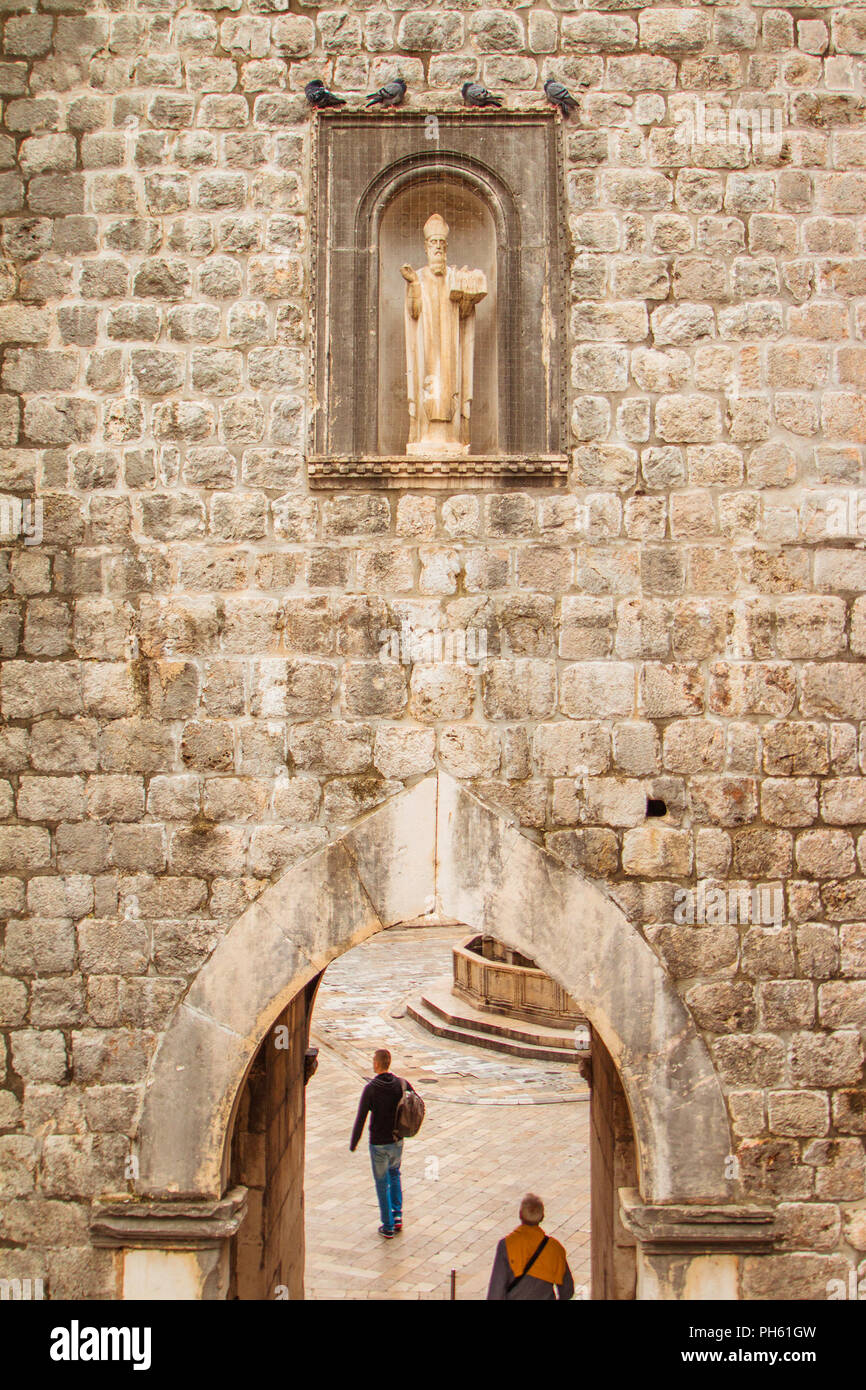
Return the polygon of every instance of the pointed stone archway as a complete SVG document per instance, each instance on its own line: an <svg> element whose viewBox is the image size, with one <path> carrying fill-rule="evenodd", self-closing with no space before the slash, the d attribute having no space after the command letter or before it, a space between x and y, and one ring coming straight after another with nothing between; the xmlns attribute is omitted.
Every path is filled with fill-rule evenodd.
<svg viewBox="0 0 866 1390"><path fill-rule="evenodd" d="M288 870L234 924L201 969L170 1024L151 1066L137 1140L136 1219L151 1223L145 1238L124 1240L117 1203L107 1220L115 1244L159 1246L159 1224L171 1212L227 1225L228 1144L235 1106L246 1074L266 1032L298 995L334 958L388 926L419 919L458 921L530 956L574 998L597 1032L621 1079L633 1123L640 1188L623 1208L629 1227L651 1246L661 1210L664 1253L677 1246L679 1229L690 1251L726 1247L725 1239L695 1240L695 1225L725 1226L732 1249L752 1239L757 1221L766 1240L766 1224L754 1208L733 1207L738 1187L731 1173L731 1139L724 1098L705 1043L655 952L599 886L583 878L444 773L432 774L361 819L336 841ZM715 1274L694 1297L733 1297L727 1270L720 1293ZM195 1243L177 1234L176 1246Z"/></svg>

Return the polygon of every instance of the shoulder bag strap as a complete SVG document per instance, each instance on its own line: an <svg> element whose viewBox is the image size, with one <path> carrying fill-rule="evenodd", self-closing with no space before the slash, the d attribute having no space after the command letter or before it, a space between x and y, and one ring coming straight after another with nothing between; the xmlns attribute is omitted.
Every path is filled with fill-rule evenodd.
<svg viewBox="0 0 866 1390"><path fill-rule="evenodd" d="M545 1236L539 1244L520 1275L510 1281L505 1290L506 1294L511 1292L529 1272L546 1245L550 1237Z"/></svg>

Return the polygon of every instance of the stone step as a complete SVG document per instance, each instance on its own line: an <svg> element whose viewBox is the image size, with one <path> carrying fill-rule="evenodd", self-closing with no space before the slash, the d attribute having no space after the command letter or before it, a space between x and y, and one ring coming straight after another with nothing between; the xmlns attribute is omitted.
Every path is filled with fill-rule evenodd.
<svg viewBox="0 0 866 1390"><path fill-rule="evenodd" d="M561 1062L577 1064L582 1056L573 1049L568 1050L549 1047L543 1047L457 1026L444 1020L430 1009L419 999L407 1005L407 1013L418 1023L437 1036L479 1047L506 1053L515 1056L545 1062Z"/></svg>
<svg viewBox="0 0 866 1390"><path fill-rule="evenodd" d="M584 1055L574 1047L571 1032L556 1030L482 1014L450 992L450 980L446 978L445 984L428 987L423 995L408 1002L406 1008L408 1015L429 1031L440 1037L543 1062L562 1062L578 1064Z"/></svg>
<svg viewBox="0 0 866 1390"><path fill-rule="evenodd" d="M546 1024L506 1016L481 1009L453 990L451 976L440 976L425 988L422 998L427 1005L448 1022L477 1031L536 1045L557 1048L573 1048L573 1030L569 1028L556 1028Z"/></svg>

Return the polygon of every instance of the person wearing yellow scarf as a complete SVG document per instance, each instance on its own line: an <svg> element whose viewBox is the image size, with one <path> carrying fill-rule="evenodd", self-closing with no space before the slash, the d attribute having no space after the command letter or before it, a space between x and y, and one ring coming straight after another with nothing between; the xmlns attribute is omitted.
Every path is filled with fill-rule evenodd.
<svg viewBox="0 0 866 1390"><path fill-rule="evenodd" d="M543 1232L541 1225L544 1215L543 1201L531 1192L522 1199L519 1213L520 1225L498 1243L487 1296L487 1300L530 1301L570 1300L574 1294L574 1284L564 1248L561 1243Z"/></svg>

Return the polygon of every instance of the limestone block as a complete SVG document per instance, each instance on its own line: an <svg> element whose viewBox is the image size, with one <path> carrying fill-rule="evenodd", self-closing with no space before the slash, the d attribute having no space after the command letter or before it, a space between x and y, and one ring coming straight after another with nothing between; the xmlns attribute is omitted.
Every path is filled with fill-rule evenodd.
<svg viewBox="0 0 866 1390"><path fill-rule="evenodd" d="M430 729L381 725L376 732L373 762L380 773L385 777L406 778L431 770L434 764L435 742L435 732Z"/></svg>
<svg viewBox="0 0 866 1390"><path fill-rule="evenodd" d="M499 771L501 754L498 731L463 725L444 727L439 731L439 754L442 765L455 777L468 778L493 775Z"/></svg>
<svg viewBox="0 0 866 1390"><path fill-rule="evenodd" d="M128 1142L123 1135L76 1135L57 1134L46 1136L43 1146L42 1165L42 1189L49 1196L64 1198L98 1195L107 1190L122 1190L124 1161L128 1154Z"/></svg>
<svg viewBox="0 0 866 1390"><path fill-rule="evenodd" d="M592 343L576 346L572 358L572 383L576 388L620 391L626 389L628 374L628 354L626 349L620 346ZM633 360L642 349L636 349L632 356Z"/></svg>
<svg viewBox="0 0 866 1390"><path fill-rule="evenodd" d="M613 749L614 759L617 769L625 774L638 775L650 774L660 770L660 743L658 733L654 725L648 722L619 720L613 728Z"/></svg>
<svg viewBox="0 0 866 1390"><path fill-rule="evenodd" d="M693 819L696 823L708 821L718 825L733 826L745 824L754 819L757 813L757 785L754 779L739 777L722 777L715 774L709 776L694 776L690 782L688 794Z"/></svg>
<svg viewBox="0 0 866 1390"><path fill-rule="evenodd" d="M48 974L68 972L72 967L75 947L74 928L72 921L68 919L32 918L10 921L6 927L5 964L7 970L21 973Z"/></svg>
<svg viewBox="0 0 866 1390"><path fill-rule="evenodd" d="M736 965L738 953L738 933L733 926L713 928L684 926L664 926L656 939L665 960L675 978L689 977L694 975L715 973L719 971L732 972Z"/></svg>
<svg viewBox="0 0 866 1390"><path fill-rule="evenodd" d="M855 1138L830 1140L826 1139L814 1139L804 1150L804 1162L816 1166L815 1185L816 1197L833 1200L855 1200L863 1196L866 1177L866 1158L861 1141Z"/></svg>
<svg viewBox="0 0 866 1390"><path fill-rule="evenodd" d="M149 957L147 931L142 923L128 920L120 921L91 919L79 922L78 931L79 959L82 970L88 974L140 974L146 970Z"/></svg>
<svg viewBox="0 0 866 1390"><path fill-rule="evenodd" d="M485 516L487 532L493 537L525 537L533 534L535 525L535 500L524 493L490 494L485 501Z"/></svg>
<svg viewBox="0 0 866 1390"><path fill-rule="evenodd" d="M424 722L465 718L470 714L475 700L476 678L471 667L462 664L441 662L435 664L415 663L410 680L409 708L413 717Z"/></svg>
<svg viewBox="0 0 866 1390"><path fill-rule="evenodd" d="M250 711L252 715L267 718L283 715L295 717L307 717L327 714L330 710L336 684L335 669L325 662L302 660L288 661L282 658L271 658L255 663L251 673Z"/></svg>
<svg viewBox="0 0 866 1390"><path fill-rule="evenodd" d="M766 778L761 785L761 808L764 819L772 824L788 827L810 825L817 817L817 784L813 778Z"/></svg>
<svg viewBox="0 0 866 1390"><path fill-rule="evenodd" d="M646 815L646 784L636 779L602 778L593 778L586 781L583 820L615 827L632 827L643 822Z"/></svg>
<svg viewBox="0 0 866 1390"><path fill-rule="evenodd" d="M576 15L566 14L561 19L561 45L566 52L606 52L613 53L626 52L637 45L637 26L631 18L595 11L587 11Z"/></svg>
<svg viewBox="0 0 866 1390"><path fill-rule="evenodd" d="M593 340L613 340L619 342L639 342L647 336L647 310L643 301L627 300L616 302L606 301L586 301L572 308L570 319L571 332L576 339Z"/></svg>
<svg viewBox="0 0 866 1390"><path fill-rule="evenodd" d="M833 39L836 50L841 53L860 54L866 52L866 25L862 16L857 10L843 14L831 16Z"/></svg>
<svg viewBox="0 0 866 1390"><path fill-rule="evenodd" d="M322 721L314 725L294 725L290 733L290 748L297 767L304 770L335 774L357 774L365 771L370 766L372 751L372 730L368 725L338 721Z"/></svg>
<svg viewBox="0 0 866 1390"><path fill-rule="evenodd" d="M556 49L557 33L557 16L541 10L532 9L528 17L528 46L531 52L539 54L553 53Z"/></svg>
<svg viewBox="0 0 866 1390"><path fill-rule="evenodd" d="M853 844L850 836L846 831L817 829L798 835L796 846L796 864L800 873L815 877L846 877L855 872L856 867Z"/></svg>
<svg viewBox="0 0 866 1390"><path fill-rule="evenodd" d="M726 981L696 986L688 991L686 999L699 1027L710 1032L728 1034L748 1031L755 1027L757 1018L753 987L745 982Z"/></svg>
<svg viewBox="0 0 866 1390"><path fill-rule="evenodd" d="M592 876L607 877L616 873L619 861L619 849L616 834L612 831L594 827L565 831L555 831L545 836L545 847L571 867Z"/></svg>
<svg viewBox="0 0 866 1390"><path fill-rule="evenodd" d="M709 40L710 21L708 17L699 12L684 12L678 8L654 7L652 11L642 12L639 17L640 43L654 52L677 54L699 52Z"/></svg>
<svg viewBox="0 0 866 1390"><path fill-rule="evenodd" d="M223 826L207 825L202 828L178 828L173 831L170 838L169 862L172 873L192 875L234 872L241 872L244 866L244 834L241 829Z"/></svg>
<svg viewBox="0 0 866 1390"><path fill-rule="evenodd" d="M862 1046L859 1033L850 1029L823 1034L805 1032L794 1035L790 1047L790 1071L792 1080L798 1085L820 1087L850 1085L857 1082L862 1061Z"/></svg>
<svg viewBox="0 0 866 1390"><path fill-rule="evenodd" d="M17 806L19 817L24 820L42 821L79 820L83 818L85 806L83 780L79 777L20 777Z"/></svg>
<svg viewBox="0 0 866 1390"><path fill-rule="evenodd" d="M807 664L804 668L801 707L805 715L822 715L832 718L863 718L861 711L866 710L866 674L858 665L826 662L822 664Z"/></svg>
<svg viewBox="0 0 866 1390"><path fill-rule="evenodd" d="M533 749L540 773L545 776L570 776L598 774L607 770L610 762L610 733L600 723L591 721L542 724L538 725L533 740Z"/></svg>
<svg viewBox="0 0 866 1390"><path fill-rule="evenodd" d="M10 1036L11 1055L13 1068L25 1083L42 1081L58 1083L66 1080L67 1066L66 1043L62 1032L24 1028L15 1030Z"/></svg>
<svg viewBox="0 0 866 1390"><path fill-rule="evenodd" d="M481 9L474 12L470 17L469 28L471 38L481 53L513 53L522 51L527 44L523 20L511 10Z"/></svg>
<svg viewBox="0 0 866 1390"><path fill-rule="evenodd" d="M0 977L0 1018L4 1027L12 1027L24 1023L28 1005L28 988L23 982L6 975Z"/></svg>
<svg viewBox="0 0 866 1390"><path fill-rule="evenodd" d="M866 791L860 778L846 777L823 781L821 788L822 819L831 824L845 825L863 823L866 818Z"/></svg>
<svg viewBox="0 0 866 1390"><path fill-rule="evenodd" d="M141 1082L145 1077L155 1040L151 1036L124 1029L83 1029L72 1033L72 1067L74 1080L84 1084Z"/></svg>
<svg viewBox="0 0 866 1390"><path fill-rule="evenodd" d="M671 395L661 397L656 404L655 413L656 430L662 439L668 442L700 443L715 441L721 430L718 404L709 397L696 395Z"/></svg>
<svg viewBox="0 0 866 1390"><path fill-rule="evenodd" d="M452 13L434 14L419 12L404 15L399 24L397 40L398 46L411 52L428 51L434 53L452 52L462 47L464 40L464 23L461 15Z"/></svg>
<svg viewBox="0 0 866 1390"><path fill-rule="evenodd" d="M553 713L556 699L556 676L554 663L528 658L513 660L492 660L487 663L482 679L482 698L486 716L491 719L536 719L548 717Z"/></svg>
<svg viewBox="0 0 866 1390"><path fill-rule="evenodd" d="M623 869L626 873L653 878L664 877L681 877L690 874L692 862L692 846L690 832L654 825L627 830L623 837L622 852Z"/></svg>
<svg viewBox="0 0 866 1390"><path fill-rule="evenodd" d="M461 565L459 553L451 548L429 547L421 547L418 552L421 567L419 579L420 592L426 594L451 594L456 592Z"/></svg>
<svg viewBox="0 0 866 1390"><path fill-rule="evenodd" d="M122 1295L123 1300L165 1301L193 1301L226 1297L229 1283L229 1270L224 1268L226 1251L214 1247L188 1250L129 1249L123 1252Z"/></svg>
<svg viewBox="0 0 866 1390"><path fill-rule="evenodd" d="M0 1139L0 1172L4 1193L8 1198L25 1197L34 1192L36 1168L38 1156L34 1139L29 1136L20 1135L2 1135Z"/></svg>
<svg viewBox="0 0 866 1390"><path fill-rule="evenodd" d="M32 719L45 714L73 715L81 712L81 671L76 662L39 662L11 661L4 664L0 684L4 718Z"/></svg>
<svg viewBox="0 0 866 1390"><path fill-rule="evenodd" d="M820 1023L829 1028L863 1027L866 1016L866 981L837 981L820 985L818 990Z"/></svg>
<svg viewBox="0 0 866 1390"><path fill-rule="evenodd" d="M665 663L647 662L642 667L640 675L640 700L642 711L649 718L667 718L700 713L703 708L703 683L699 667L689 663Z"/></svg>
<svg viewBox="0 0 866 1390"><path fill-rule="evenodd" d="M574 719L608 718L619 716L629 717L635 713L635 684L633 667L625 663L581 662L565 667L562 673L560 702L563 713Z"/></svg>
<svg viewBox="0 0 866 1390"><path fill-rule="evenodd" d="M86 1007L84 985L80 977L49 977L33 981L30 1014L30 1022L35 1028L68 1028L75 1025L82 1017ZM32 1090L28 1095L28 1103L32 1097Z"/></svg>

